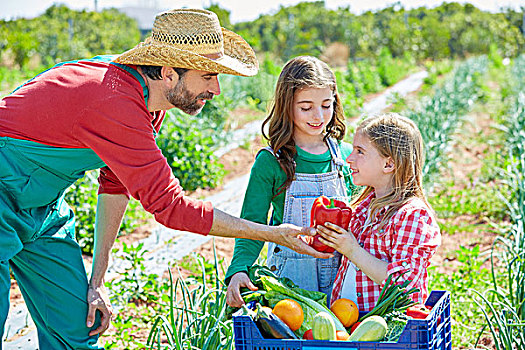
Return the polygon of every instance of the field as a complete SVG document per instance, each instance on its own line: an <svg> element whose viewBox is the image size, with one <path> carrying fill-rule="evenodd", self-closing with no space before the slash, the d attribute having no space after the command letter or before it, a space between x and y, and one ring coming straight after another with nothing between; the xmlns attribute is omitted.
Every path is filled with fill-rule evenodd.
<svg viewBox="0 0 525 350"><path fill-rule="evenodd" d="M381 94L408 75L424 70L429 73L420 89L405 96L394 96L383 111L394 111L411 118L419 126L425 142L426 163L423 170L426 195L436 214L442 234L442 243L429 268L430 290L445 290L451 293L452 349L524 350L525 344L525 60L521 13L510 10L495 14L486 13L468 5L444 4L435 9L403 10L393 5L381 11L357 16L343 9L336 13L324 8L324 3L317 2L282 8L277 14L261 16L253 22L239 23L235 27L256 49L261 65L260 73L252 78L220 76L222 93L207 105L199 116L191 117L175 110L169 112L157 142L173 171L189 195L198 198L207 198L248 173L258 150L265 145L260 136L248 140L218 158L216 151L232 142L234 132L265 117L277 77L286 59L303 53L318 56L333 65L347 118L348 132L345 139L350 143L364 103ZM137 201L131 201L112 256L126 268L106 282L116 312L111 328L99 339L106 349L234 349L233 325L225 303L224 273L232 259L234 240L214 238L181 259L170 261L166 274L148 273L147 250L141 242L152 235L156 225L151 215L145 212ZM121 29L134 24L130 19L113 10L100 13L76 12L61 6L53 6L42 16L32 20L19 19L0 23L0 81L0 98L30 77L60 61L102 53L121 52L139 39L138 27L125 36ZM77 235L89 271L93 252L94 213L97 197L97 171L92 171L68 190L67 200L75 210ZM13 279L10 304L14 306L24 302ZM114 37L100 27L101 21L114 23ZM218 5L211 5L223 22L229 21ZM6 344L25 335L24 330L13 338L4 340ZM55 35L69 30L70 38ZM291 17L296 27L284 25ZM451 24L442 24L445 16Z"/></svg>

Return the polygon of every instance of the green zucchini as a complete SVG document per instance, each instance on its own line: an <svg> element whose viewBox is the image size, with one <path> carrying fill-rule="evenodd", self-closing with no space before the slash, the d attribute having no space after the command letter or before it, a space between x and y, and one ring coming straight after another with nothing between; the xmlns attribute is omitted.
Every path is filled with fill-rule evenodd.
<svg viewBox="0 0 525 350"><path fill-rule="evenodd" d="M368 317L362 321L360 325L354 330L348 339L348 341L378 341L382 340L385 336L387 332L388 328L387 324L383 317L375 315Z"/></svg>
<svg viewBox="0 0 525 350"><path fill-rule="evenodd" d="M331 316L326 312L319 312L314 316L312 328L313 332L313 336L315 340L336 340L336 329L335 324Z"/></svg>

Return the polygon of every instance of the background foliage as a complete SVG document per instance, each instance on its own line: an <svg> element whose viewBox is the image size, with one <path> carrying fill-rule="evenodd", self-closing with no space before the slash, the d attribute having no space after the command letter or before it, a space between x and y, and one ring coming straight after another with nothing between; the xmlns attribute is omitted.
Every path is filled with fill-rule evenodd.
<svg viewBox="0 0 525 350"><path fill-rule="evenodd" d="M359 15L351 14L349 6L335 10L327 9L324 1L298 3L294 6L282 7L274 14L261 15L254 21L238 23L234 27L256 50L271 53L276 57L286 60L294 56L304 54L320 55L331 43L340 42L349 46L349 58L353 60L361 58L378 56L384 48L388 48L394 57L401 57L408 51L418 60L424 59L461 58L469 55L488 53L491 43L497 43L504 56L514 56L523 50L525 41L521 32L523 18L522 13L511 9L505 9L498 13L485 12L470 4L446 3L431 9L424 7L406 10L399 2L376 12L369 11Z"/></svg>
<svg viewBox="0 0 525 350"><path fill-rule="evenodd" d="M27 67L32 59L33 66L40 64L43 68L47 68L59 62L95 56L101 54L109 54L122 52L136 45L140 39L140 32L136 21L115 9L104 10L99 12L85 11L75 11L63 5L53 5L46 10L44 14L32 19L19 19L8 21L0 21L0 62L23 69Z"/></svg>

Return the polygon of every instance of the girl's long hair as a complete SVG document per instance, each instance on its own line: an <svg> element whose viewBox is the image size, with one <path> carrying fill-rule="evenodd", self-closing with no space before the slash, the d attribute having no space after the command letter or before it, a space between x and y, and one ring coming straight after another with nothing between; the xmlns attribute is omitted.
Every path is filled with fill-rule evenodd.
<svg viewBox="0 0 525 350"><path fill-rule="evenodd" d="M375 198L370 204L370 216L372 220L381 208L389 206L380 225L381 227L405 204L413 197L419 198L431 209L423 193L422 182L422 171L425 157L422 137L418 128L412 120L395 113L390 113L365 119L356 130L356 134L360 133L368 138L376 148L381 156L391 158L395 166L392 181L392 192L381 198ZM362 201L374 190L369 185L352 204L353 208Z"/></svg>
<svg viewBox="0 0 525 350"><path fill-rule="evenodd" d="M343 140L346 130L344 119L344 113L339 95L337 90L336 79L334 74L326 63L314 57L308 56L299 56L288 61L284 67L277 81L274 99L268 116L262 124L262 134L273 150L280 164L286 175L286 180L279 189L279 194L288 187L293 180L295 172L295 161L296 149L293 137L294 133L293 110L294 95L297 90L304 88L324 88L328 87L332 90L334 99L333 117L327 125L324 140L330 136L338 140ZM268 123L268 135L264 130Z"/></svg>

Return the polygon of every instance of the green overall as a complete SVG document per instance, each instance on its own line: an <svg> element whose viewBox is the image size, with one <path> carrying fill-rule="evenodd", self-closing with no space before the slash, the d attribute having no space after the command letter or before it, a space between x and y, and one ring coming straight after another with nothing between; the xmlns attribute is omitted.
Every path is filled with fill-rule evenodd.
<svg viewBox="0 0 525 350"><path fill-rule="evenodd" d="M90 329L86 327L88 283L80 248L75 239L74 214L64 200L64 193L69 186L84 175L85 171L96 169L105 166L101 159L90 149L52 147L35 142L0 136L0 334L4 334L4 328L9 309L10 265L38 331L39 349L44 350L73 349L102 349L97 344L98 336L88 337ZM148 90L143 79L138 72L130 67L118 65L136 77L142 86L146 103ZM97 56L91 60L110 61L113 56ZM100 321L97 314L97 321L91 329L97 328Z"/></svg>

